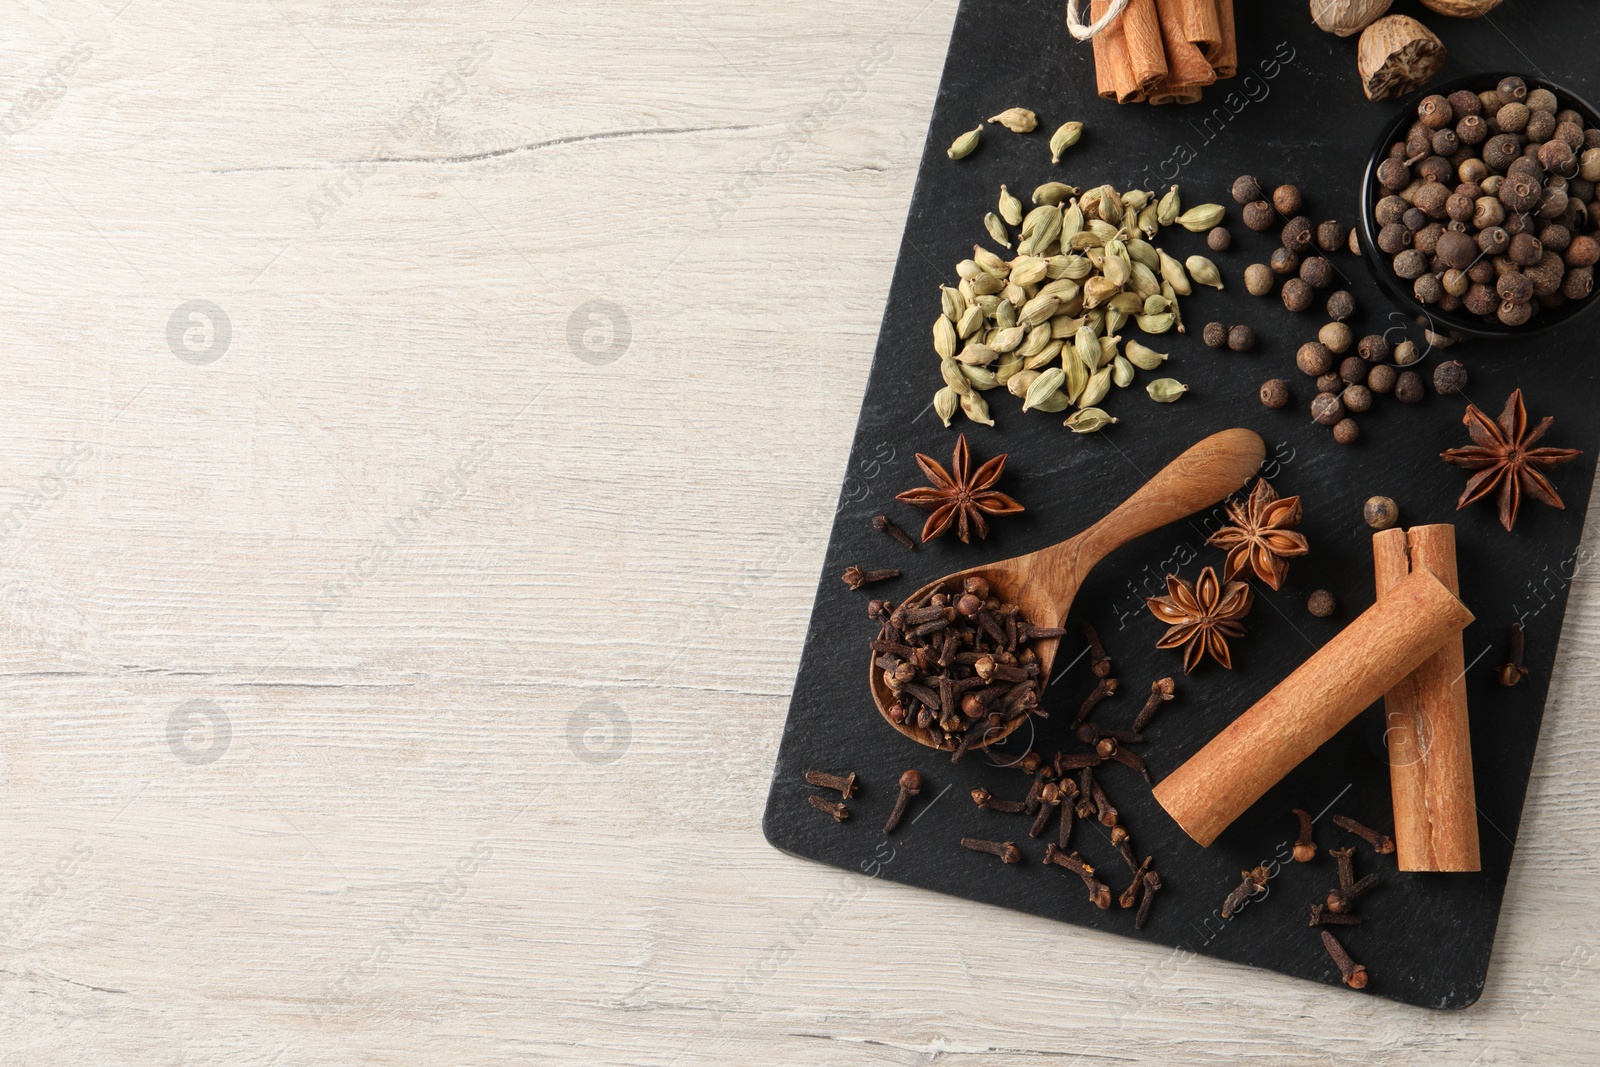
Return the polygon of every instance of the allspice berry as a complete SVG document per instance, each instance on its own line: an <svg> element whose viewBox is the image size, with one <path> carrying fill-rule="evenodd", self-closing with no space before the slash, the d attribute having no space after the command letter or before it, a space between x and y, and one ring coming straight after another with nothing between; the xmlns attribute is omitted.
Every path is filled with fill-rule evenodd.
<svg viewBox="0 0 1600 1067"><path fill-rule="evenodd" d="M1397 378L1394 391L1396 398L1403 403L1412 404L1420 402L1424 397L1424 390L1423 379L1416 371L1406 370L1400 372Z"/></svg>
<svg viewBox="0 0 1600 1067"><path fill-rule="evenodd" d="M1226 346L1228 337L1227 327L1219 322L1210 322L1205 325L1202 332L1202 339L1205 345L1212 348L1222 348Z"/></svg>
<svg viewBox="0 0 1600 1067"><path fill-rule="evenodd" d="M1219 226L1209 231L1207 235L1207 247L1214 252L1220 252L1228 250L1231 246L1231 234L1226 228Z"/></svg>
<svg viewBox="0 0 1600 1067"><path fill-rule="evenodd" d="M1285 276L1295 274L1301 264L1301 257L1296 253L1285 248L1280 248L1273 251L1269 259L1269 266L1274 273Z"/></svg>
<svg viewBox="0 0 1600 1067"><path fill-rule="evenodd" d="M1323 256L1308 256L1302 263L1300 269L1300 279L1304 281L1314 289L1323 289L1331 285L1334 279L1334 271L1331 261Z"/></svg>
<svg viewBox="0 0 1600 1067"><path fill-rule="evenodd" d="M1255 346L1256 340L1253 330L1248 325L1236 325L1229 330L1228 337L1228 348L1233 351L1238 352L1248 351Z"/></svg>
<svg viewBox="0 0 1600 1067"><path fill-rule="evenodd" d="M1341 393L1346 384L1336 371L1331 371L1318 377L1316 384L1318 393L1336 394Z"/></svg>
<svg viewBox="0 0 1600 1067"><path fill-rule="evenodd" d="M1329 317L1336 321L1342 321L1353 315L1355 311L1355 302L1353 297L1348 291L1339 290L1330 295L1326 304L1326 311Z"/></svg>
<svg viewBox="0 0 1600 1067"><path fill-rule="evenodd" d="M1337 611L1337 602L1332 593L1325 589L1317 589L1310 594L1306 602L1306 610L1313 616L1319 618L1329 618Z"/></svg>
<svg viewBox="0 0 1600 1067"><path fill-rule="evenodd" d="M1239 205L1248 205L1262 199L1262 190L1258 180L1252 176L1245 175L1237 178L1233 183L1231 189L1231 195Z"/></svg>
<svg viewBox="0 0 1600 1067"><path fill-rule="evenodd" d="M1370 368L1366 385L1369 390L1376 394L1385 394L1392 391L1398 376L1398 371L1388 364L1377 364Z"/></svg>
<svg viewBox="0 0 1600 1067"><path fill-rule="evenodd" d="M1348 412L1359 414L1370 410L1372 403L1372 392L1363 384L1351 384L1346 387L1340 395L1341 400Z"/></svg>
<svg viewBox="0 0 1600 1067"><path fill-rule="evenodd" d="M1392 354L1392 358L1395 364L1401 367L1409 366L1419 361L1421 357L1421 353L1417 345L1409 340L1401 342L1394 347Z"/></svg>
<svg viewBox="0 0 1600 1067"><path fill-rule="evenodd" d="M1284 228L1281 235L1282 246L1297 253L1303 252L1311 245L1313 238L1313 228L1309 219L1303 216L1299 216L1292 219Z"/></svg>
<svg viewBox="0 0 1600 1067"><path fill-rule="evenodd" d="M1339 365L1339 373L1342 380L1349 384L1364 384L1368 375L1368 365L1359 355L1352 355L1345 358Z"/></svg>
<svg viewBox="0 0 1600 1067"><path fill-rule="evenodd" d="M1304 312L1310 308L1314 300L1315 292L1309 284L1299 277L1289 279L1284 282L1281 293L1282 302L1289 311L1295 313Z"/></svg>
<svg viewBox="0 0 1600 1067"><path fill-rule="evenodd" d="M1270 379L1262 384L1260 388L1260 398L1263 405L1270 409L1281 409L1287 406L1291 398L1287 382L1282 379Z"/></svg>
<svg viewBox="0 0 1600 1067"><path fill-rule="evenodd" d="M1299 189L1291 184L1283 184L1273 191L1272 201L1274 206L1283 215L1292 217L1299 214L1303 206L1303 198Z"/></svg>
<svg viewBox="0 0 1600 1067"><path fill-rule="evenodd" d="M1385 530L1393 527L1399 522L1399 511L1396 502L1391 498L1379 495L1370 497L1365 503L1363 510L1363 518L1367 525L1376 530Z"/></svg>
<svg viewBox="0 0 1600 1067"><path fill-rule="evenodd" d="M1354 337L1353 330L1344 322L1335 321L1324 325L1318 333L1318 340L1332 353L1336 355L1343 355L1354 343Z"/></svg>
<svg viewBox="0 0 1600 1067"><path fill-rule="evenodd" d="M1468 377L1466 368L1460 361L1451 360L1440 363L1434 370L1433 379L1436 392L1443 395L1452 395L1460 393L1467 383Z"/></svg>
<svg viewBox="0 0 1600 1067"><path fill-rule="evenodd" d="M1318 225L1316 232L1316 246L1325 253L1334 253L1342 250L1347 246L1349 237L1349 230L1336 220L1327 220Z"/></svg>
<svg viewBox="0 0 1600 1067"><path fill-rule="evenodd" d="M1275 284L1272 270L1265 264L1256 263L1249 266L1245 269L1244 278L1247 291L1253 296L1266 296L1272 292Z"/></svg>
<svg viewBox="0 0 1600 1067"><path fill-rule="evenodd" d="M1296 365L1301 372L1311 377L1317 377L1328 372L1333 367L1333 354L1324 343L1318 341L1304 343L1296 353Z"/></svg>
<svg viewBox="0 0 1600 1067"><path fill-rule="evenodd" d="M1347 417L1335 424L1333 428L1333 436L1336 443L1343 445L1350 445L1355 443L1359 436L1359 427L1355 420Z"/></svg>
<svg viewBox="0 0 1600 1067"><path fill-rule="evenodd" d="M1314 421L1325 426L1333 426L1344 418L1344 408L1342 402L1336 394L1323 392L1313 398L1311 405L1311 413Z"/></svg>
<svg viewBox="0 0 1600 1067"><path fill-rule="evenodd" d="M1270 204L1263 200L1258 200L1246 205L1241 212L1242 219L1247 227L1256 232L1265 232L1275 224L1277 216Z"/></svg>
<svg viewBox="0 0 1600 1067"><path fill-rule="evenodd" d="M1388 342L1383 335L1373 334L1362 338L1358 345L1358 352L1361 358L1370 363L1386 362L1389 357L1391 350Z"/></svg>

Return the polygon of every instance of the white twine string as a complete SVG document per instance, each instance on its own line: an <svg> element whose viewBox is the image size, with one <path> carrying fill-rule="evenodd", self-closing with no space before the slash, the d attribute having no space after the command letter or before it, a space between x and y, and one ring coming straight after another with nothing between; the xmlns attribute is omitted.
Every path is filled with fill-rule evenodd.
<svg viewBox="0 0 1600 1067"><path fill-rule="evenodd" d="M1080 19L1077 0L1067 0L1067 20L1069 31L1079 41L1088 40L1106 29L1126 8L1128 0L1110 0L1106 13L1092 24L1086 26Z"/></svg>

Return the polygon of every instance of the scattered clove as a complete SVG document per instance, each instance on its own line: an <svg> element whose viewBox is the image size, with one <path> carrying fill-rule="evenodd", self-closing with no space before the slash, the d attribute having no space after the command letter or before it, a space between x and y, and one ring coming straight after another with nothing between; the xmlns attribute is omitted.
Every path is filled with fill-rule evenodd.
<svg viewBox="0 0 1600 1067"><path fill-rule="evenodd" d="M844 803L832 801L819 795L811 794L808 798L809 803L817 809L830 815L838 822L842 822L848 819L851 813Z"/></svg>
<svg viewBox="0 0 1600 1067"><path fill-rule="evenodd" d="M1242 879L1241 884L1229 893L1222 906L1221 915L1223 919L1228 919L1238 912L1247 900L1266 891L1270 871L1264 866L1257 866L1251 870L1241 872Z"/></svg>
<svg viewBox="0 0 1600 1067"><path fill-rule="evenodd" d="M1090 902L1102 910L1109 909L1112 897L1109 888L1094 877L1094 868L1082 860L1077 853L1063 853L1053 844L1046 844L1045 863L1058 865L1079 875L1088 891Z"/></svg>
<svg viewBox="0 0 1600 1067"><path fill-rule="evenodd" d="M1293 856L1296 862L1305 863L1313 859L1316 854L1317 850L1313 837L1312 818L1305 809L1295 808L1292 813L1299 819L1299 837L1294 845Z"/></svg>
<svg viewBox="0 0 1600 1067"><path fill-rule="evenodd" d="M860 566L852 565L843 572L842 579L851 590L858 590L866 585L900 577L901 573L898 569L864 570Z"/></svg>
<svg viewBox="0 0 1600 1067"><path fill-rule="evenodd" d="M1153 719L1157 710L1166 702L1175 698L1175 680L1167 676L1151 684L1151 695L1136 717L1131 728L1133 733L1141 733Z"/></svg>
<svg viewBox="0 0 1600 1067"><path fill-rule="evenodd" d="M1525 637L1524 629L1519 621L1511 625L1509 639L1509 660L1496 668L1496 680L1502 687L1513 687L1528 675L1528 669L1523 665Z"/></svg>
<svg viewBox="0 0 1600 1067"><path fill-rule="evenodd" d="M871 518L871 524L874 529L894 539L908 549L915 551L916 547L914 539L885 515L879 515Z"/></svg>
<svg viewBox="0 0 1600 1067"><path fill-rule="evenodd" d="M1090 623L1083 623L1082 629L1091 653L1091 668L1093 673L1101 679L1109 678L1112 668L1112 662L1095 628Z"/></svg>
<svg viewBox="0 0 1600 1067"><path fill-rule="evenodd" d="M1139 905L1134 924L1135 930L1142 930L1145 926L1153 899L1156 893L1161 887L1161 880L1158 872L1151 870L1144 875L1144 882L1145 886L1142 899Z"/></svg>
<svg viewBox="0 0 1600 1067"><path fill-rule="evenodd" d="M1061 794L1058 786L1053 782L1044 786L1040 798L1040 804L1034 820L1028 832L1030 837L1037 838L1042 836L1052 813L1061 802Z"/></svg>
<svg viewBox="0 0 1600 1067"><path fill-rule="evenodd" d="M1333 820L1335 824L1348 831L1356 834L1370 843L1377 853L1387 855L1395 852L1395 845L1391 837L1371 829L1353 819L1340 815L1334 815Z"/></svg>
<svg viewBox="0 0 1600 1067"><path fill-rule="evenodd" d="M856 776L854 772L850 772L846 775L836 775L820 771L805 771L804 776L806 783L814 786L838 791L844 799L850 799L854 793L856 782Z"/></svg>
<svg viewBox="0 0 1600 1067"><path fill-rule="evenodd" d="M1329 910L1325 904L1315 903L1310 906L1310 926L1329 925L1360 925L1363 921L1361 916L1345 913L1339 913Z"/></svg>
<svg viewBox="0 0 1600 1067"><path fill-rule="evenodd" d="M1154 857L1146 856L1142 863L1135 867L1132 881L1128 887L1121 895L1118 902L1121 908L1126 909L1134 907L1139 901L1139 896L1145 885L1145 876Z"/></svg>
<svg viewBox="0 0 1600 1067"><path fill-rule="evenodd" d="M893 808L883 830L885 834L893 833L903 818L911 797L920 793L923 783L920 773L914 769L909 769L900 776L898 783L899 791Z"/></svg>
<svg viewBox="0 0 1600 1067"><path fill-rule="evenodd" d="M1362 989L1368 984L1368 977L1365 967L1354 962L1339 941L1329 931L1323 930L1321 936L1325 949L1338 967L1345 984L1352 989Z"/></svg>
<svg viewBox="0 0 1600 1067"><path fill-rule="evenodd" d="M1069 848L1074 823L1075 807L1079 791L1077 783L1068 778L1059 783L1061 799L1060 808L1060 818L1058 826L1058 846L1063 852Z"/></svg>
<svg viewBox="0 0 1600 1067"><path fill-rule="evenodd" d="M1094 689L1081 706L1074 723L1075 725L1084 722L1097 704L1106 697L1116 693L1118 686L1118 681L1114 678L1101 678Z"/></svg>
<svg viewBox="0 0 1600 1067"><path fill-rule="evenodd" d="M963 837L960 842L962 846L971 850L991 854L999 858L1006 864L1015 864L1020 862L1022 858L1021 852L1013 842L997 842L980 839Z"/></svg>
<svg viewBox="0 0 1600 1067"><path fill-rule="evenodd" d="M972 799L978 808L1004 813L1025 813L1025 803L1018 801L1005 800L993 797L988 791L982 788L976 788L971 791Z"/></svg>
<svg viewBox="0 0 1600 1067"><path fill-rule="evenodd" d="M1104 736L1096 743L1096 752L1100 756L1123 764L1141 775L1145 782L1150 783L1152 778L1141 758L1121 746L1114 737Z"/></svg>

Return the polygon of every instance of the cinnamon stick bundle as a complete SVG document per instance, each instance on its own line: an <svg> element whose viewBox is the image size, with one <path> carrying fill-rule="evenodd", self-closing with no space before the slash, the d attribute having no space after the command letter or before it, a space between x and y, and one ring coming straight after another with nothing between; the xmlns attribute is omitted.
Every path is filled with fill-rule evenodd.
<svg viewBox="0 0 1600 1067"><path fill-rule="evenodd" d="M1203 87L1237 72L1237 53L1232 0L1130 0L1121 16L1094 38L1098 95L1118 102L1191 103L1199 100ZM1091 19L1098 20L1108 9L1109 0L1091 0Z"/></svg>
<svg viewBox="0 0 1600 1067"><path fill-rule="evenodd" d="M1457 635L1384 696L1398 866L1405 871L1479 871L1480 857L1462 639ZM1459 593L1453 528L1449 523L1381 531L1372 538L1377 591L1380 600L1400 584L1411 570L1427 569L1454 593Z"/></svg>

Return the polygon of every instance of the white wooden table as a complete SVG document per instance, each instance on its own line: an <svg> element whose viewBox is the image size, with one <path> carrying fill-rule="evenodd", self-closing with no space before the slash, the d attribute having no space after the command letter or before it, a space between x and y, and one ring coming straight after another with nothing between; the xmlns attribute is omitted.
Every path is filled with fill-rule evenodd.
<svg viewBox="0 0 1600 1067"><path fill-rule="evenodd" d="M4 389L0 411L4 732L0 750L0 1064L1002 1064L1087 1052L1086 1062L1508 1063L1592 1059L1600 1004L1600 827L1595 769L1600 583L1579 574L1485 997L1471 1011L1433 1014L858 877L784 857L763 842L758 822L956 0L782 5L751 0L14 0L0 48Z"/></svg>

